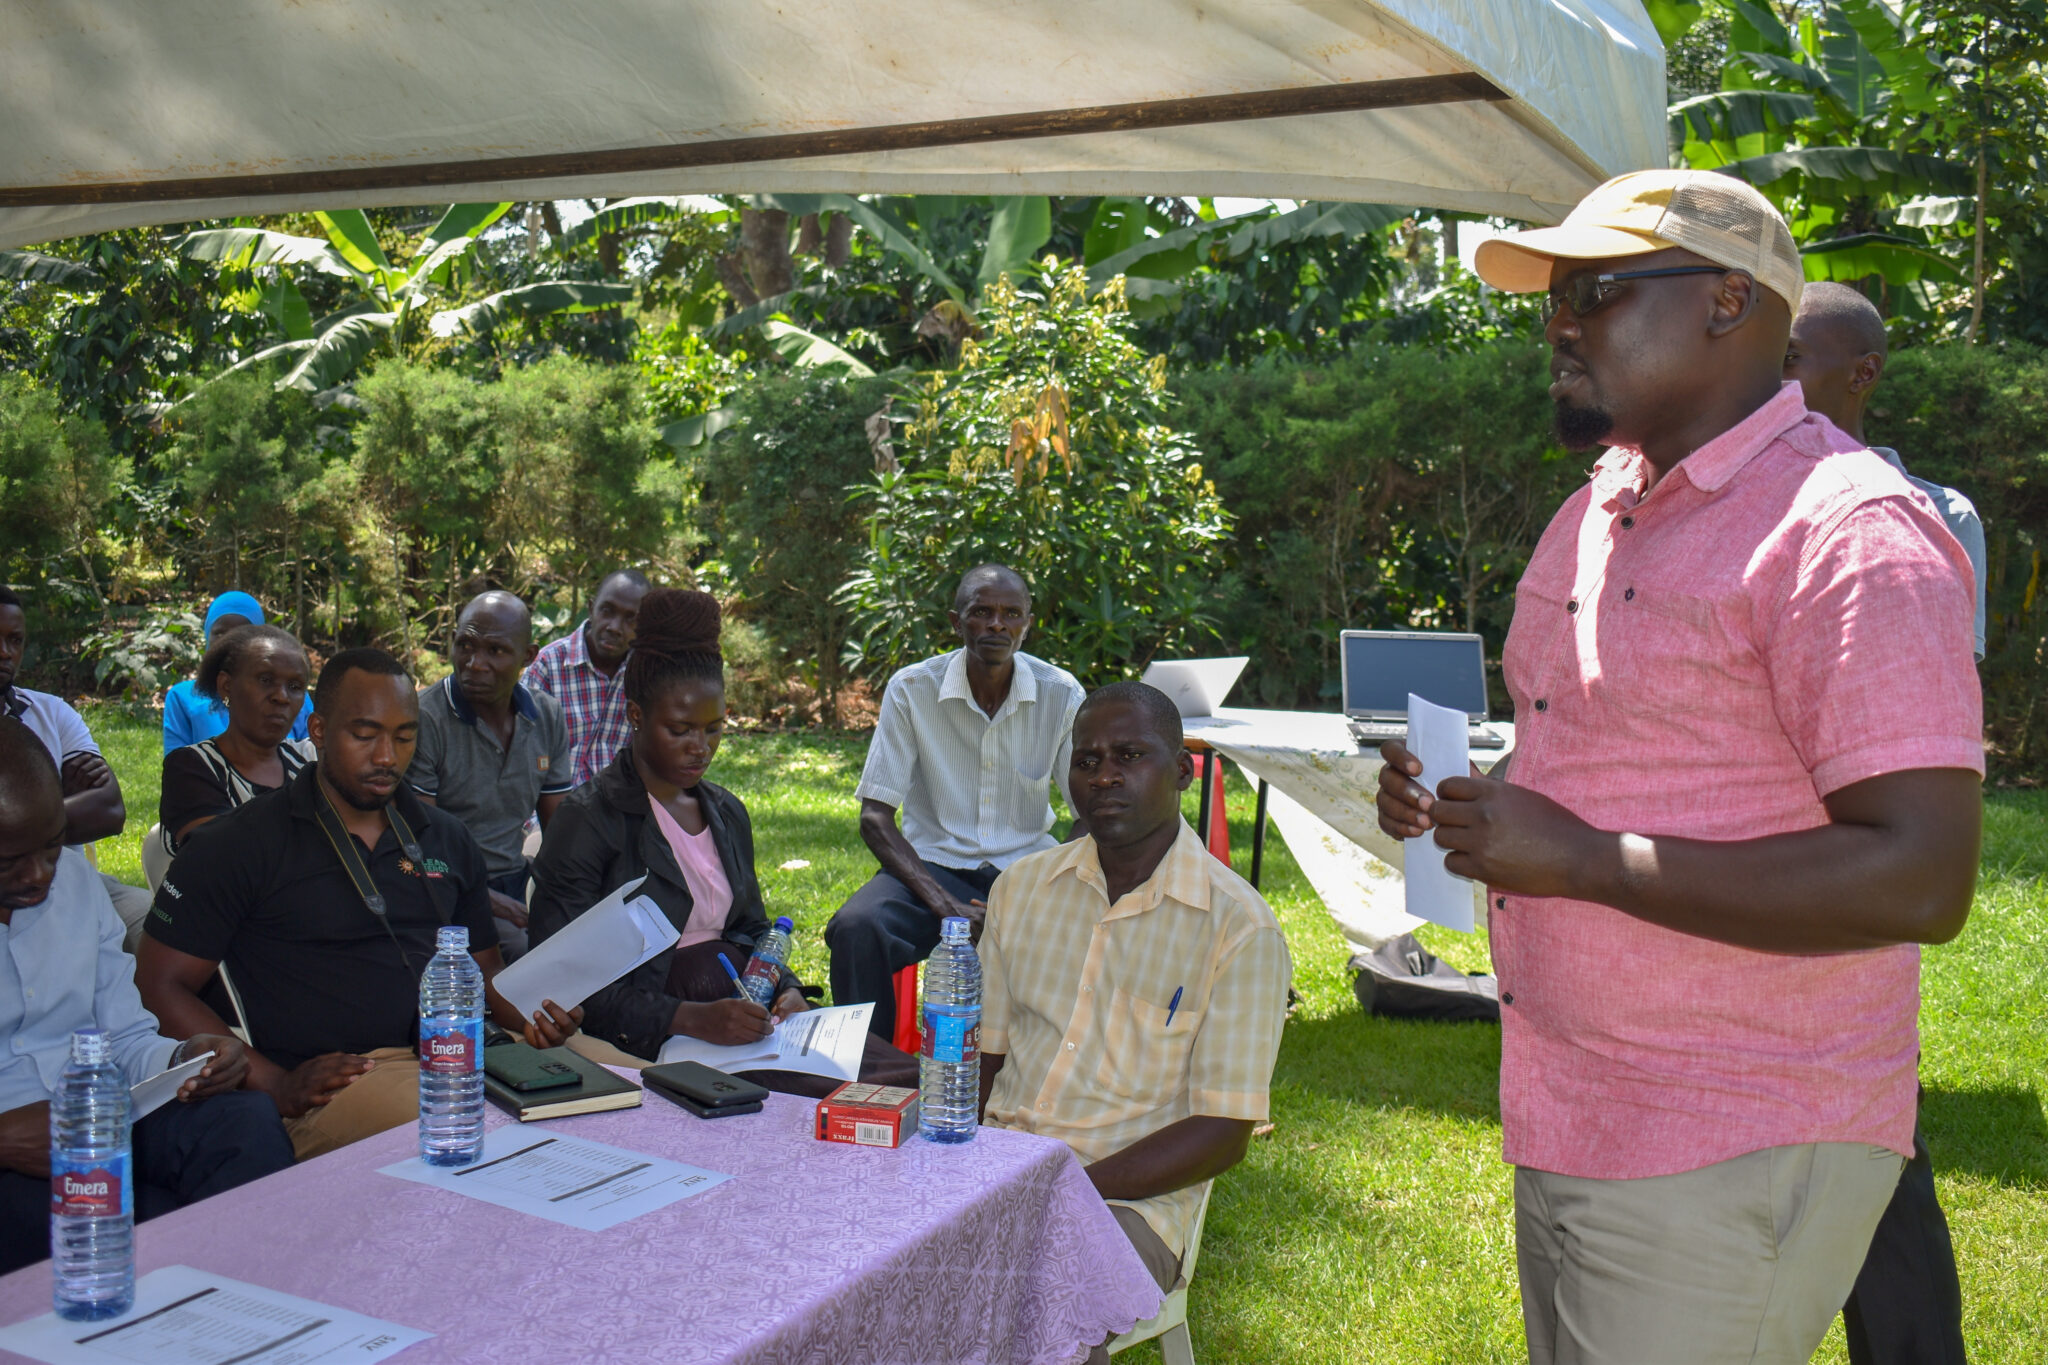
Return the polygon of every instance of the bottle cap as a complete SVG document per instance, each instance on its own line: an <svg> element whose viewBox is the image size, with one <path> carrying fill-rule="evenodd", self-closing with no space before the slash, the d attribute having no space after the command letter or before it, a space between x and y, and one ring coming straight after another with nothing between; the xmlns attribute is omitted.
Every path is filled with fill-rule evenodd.
<svg viewBox="0 0 2048 1365"><path fill-rule="evenodd" d="M105 1030L94 1027L74 1030L72 1042L72 1055L74 1059L86 1061L102 1061L108 1056L108 1038Z"/></svg>
<svg viewBox="0 0 2048 1365"><path fill-rule="evenodd" d="M793 931L793 921L790 917L782 916L776 919L775 924L775 928L785 932L789 932Z"/></svg>
<svg viewBox="0 0 2048 1365"><path fill-rule="evenodd" d="M971 922L968 918L955 916L942 919L942 939L951 942L965 942L971 939Z"/></svg>
<svg viewBox="0 0 2048 1365"><path fill-rule="evenodd" d="M439 928L437 934L437 949L444 951L451 949L466 952L469 947L469 932L465 926L450 925Z"/></svg>

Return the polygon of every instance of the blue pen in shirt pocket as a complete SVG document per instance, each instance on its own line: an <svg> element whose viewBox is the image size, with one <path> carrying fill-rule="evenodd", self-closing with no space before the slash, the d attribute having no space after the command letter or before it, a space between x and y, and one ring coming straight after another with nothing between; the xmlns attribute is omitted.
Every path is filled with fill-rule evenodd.
<svg viewBox="0 0 2048 1365"><path fill-rule="evenodd" d="M1177 987L1169 1004L1167 1016L1167 1027L1171 1026L1173 1018L1181 1001L1184 991L1184 986Z"/></svg>

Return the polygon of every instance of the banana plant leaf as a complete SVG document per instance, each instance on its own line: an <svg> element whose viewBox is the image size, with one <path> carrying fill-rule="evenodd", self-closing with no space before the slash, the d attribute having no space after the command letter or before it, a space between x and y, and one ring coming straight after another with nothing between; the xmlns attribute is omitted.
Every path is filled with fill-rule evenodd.
<svg viewBox="0 0 2048 1365"><path fill-rule="evenodd" d="M1734 162L1720 169L1759 187L1768 186L1795 175L1814 181L1848 182L1841 187L1851 194L1914 196L1935 192L1964 193L1974 186L1973 172L1967 165L1927 155L1897 152L1887 148L1858 146L1805 148L1781 151Z"/></svg>
<svg viewBox="0 0 2048 1365"><path fill-rule="evenodd" d="M1925 227L1946 225L1956 222L1968 212L1974 201L1971 195L1931 196L1912 199L1900 206L1893 216L1901 226Z"/></svg>
<svg viewBox="0 0 2048 1365"><path fill-rule="evenodd" d="M391 267L365 214L360 210L344 210L336 212L316 212L315 217L321 223L336 251L353 266L366 275L390 271Z"/></svg>
<svg viewBox="0 0 2048 1365"><path fill-rule="evenodd" d="M1880 0L1834 0L1830 7L1853 32L1881 71L1891 96L1906 112L1925 112L1940 105L1945 80L1942 72L1920 47L1910 43L1903 33L1900 18Z"/></svg>
<svg viewBox="0 0 2048 1365"><path fill-rule="evenodd" d="M626 199L607 205L591 217L564 231L558 244L565 252L579 249L605 233L619 232L647 224L703 215L713 222L724 221L731 211L717 199L702 194L664 197L638 197Z"/></svg>
<svg viewBox="0 0 2048 1365"><path fill-rule="evenodd" d="M449 337L464 329L474 332L489 332L509 317L561 313L582 313L623 306L633 301L638 291L632 284L592 282L552 281L531 284L503 291L465 306L436 313L429 324L434 336Z"/></svg>
<svg viewBox="0 0 2048 1365"><path fill-rule="evenodd" d="M872 377L873 370L851 354L825 339L783 320L770 320L762 325L762 330L772 348L793 364L822 371L840 370L849 378Z"/></svg>
<svg viewBox="0 0 2048 1365"><path fill-rule="evenodd" d="M697 415L666 424L660 428L661 440L678 451L694 447L712 438L736 422L738 414L735 408L719 407Z"/></svg>
<svg viewBox="0 0 2048 1365"><path fill-rule="evenodd" d="M708 340L734 336L790 311L791 303L816 297L825 291L814 285L794 289L763 299L751 306L731 312L704 330Z"/></svg>
<svg viewBox="0 0 2048 1365"><path fill-rule="evenodd" d="M332 276L367 283L368 273L355 267L328 241L244 227L194 231L171 240L171 247L189 259L232 265L243 268L266 265L305 265Z"/></svg>
<svg viewBox="0 0 2048 1365"><path fill-rule="evenodd" d="M1703 12L1703 5L1696 0L1646 0L1646 8L1667 50L1695 26Z"/></svg>
<svg viewBox="0 0 2048 1365"><path fill-rule="evenodd" d="M1895 287L1927 279L1956 285L1965 282L1962 272L1954 262L1918 242L1884 234L1867 233L1833 239L1801 248L1802 261L1807 279L1853 282L1876 274Z"/></svg>
<svg viewBox="0 0 2048 1365"><path fill-rule="evenodd" d="M0 251L0 278L31 283L45 283L69 290L79 291L102 288L105 282L99 274L86 266L57 257L31 251Z"/></svg>
<svg viewBox="0 0 2048 1365"><path fill-rule="evenodd" d="M1816 113L1816 101L1812 95L1764 90L1711 92L1669 106L1670 135L1676 144L1691 140L1710 142L1785 132Z"/></svg>
<svg viewBox="0 0 2048 1365"><path fill-rule="evenodd" d="M298 361L277 384L277 389L296 388L310 394L333 387L349 375L365 355L385 340L398 320L398 314L365 312L350 315L328 327L308 345Z"/></svg>
<svg viewBox="0 0 2048 1365"><path fill-rule="evenodd" d="M451 204L436 224L421 240L414 252L415 259L429 254L447 242L460 238L477 238L490 226L499 220L512 206L511 202L492 204Z"/></svg>
<svg viewBox="0 0 2048 1365"><path fill-rule="evenodd" d="M977 284L986 287L1003 274L1026 264L1050 237L1052 230L1050 200L1045 196L1009 196L998 200L983 258L977 273Z"/></svg>

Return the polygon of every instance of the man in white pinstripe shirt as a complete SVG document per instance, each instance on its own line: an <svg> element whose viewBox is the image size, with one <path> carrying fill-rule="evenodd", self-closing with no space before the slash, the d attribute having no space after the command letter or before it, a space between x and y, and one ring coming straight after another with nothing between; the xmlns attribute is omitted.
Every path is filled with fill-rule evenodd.
<svg viewBox="0 0 2048 1365"><path fill-rule="evenodd" d="M963 574L948 616L962 647L903 669L888 684L860 783L861 833L881 868L836 914L826 929L834 1003L875 1002L871 1030L886 1040L895 1030L892 976L929 955L939 940L941 919L961 915L980 925L987 890L1001 870L1023 855L1055 846L1049 788L1055 779L1065 786L1073 719L1084 692L1070 673L1020 650L1032 622L1030 592L1021 575L1005 566L986 563Z"/></svg>

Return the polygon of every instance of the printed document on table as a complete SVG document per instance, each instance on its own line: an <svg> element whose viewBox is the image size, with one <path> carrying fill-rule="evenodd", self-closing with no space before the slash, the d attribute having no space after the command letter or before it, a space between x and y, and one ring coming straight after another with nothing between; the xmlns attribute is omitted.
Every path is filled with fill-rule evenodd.
<svg viewBox="0 0 2048 1365"><path fill-rule="evenodd" d="M174 1098L179 1088L189 1079L196 1076L205 1063L215 1055L211 1050L141 1081L131 1088L131 1122L139 1121Z"/></svg>
<svg viewBox="0 0 2048 1365"><path fill-rule="evenodd" d="M644 876L622 886L500 972L493 980L499 992L528 1018L541 1009L543 1001L550 999L567 1011L676 943L680 934L651 899L631 895L645 880Z"/></svg>
<svg viewBox="0 0 2048 1365"><path fill-rule="evenodd" d="M1403 869L1407 914L1457 930L1471 932L1475 926L1472 882L1449 873L1445 865L1446 851L1436 844L1433 830L1404 842ZM1408 699L1408 747L1421 761L1424 769L1417 780L1434 795L1443 778L1471 774L1468 719L1465 712L1435 705L1411 693Z"/></svg>
<svg viewBox="0 0 2048 1365"><path fill-rule="evenodd" d="M260 1362L264 1365L310 1365L314 1362L376 1363L433 1334L180 1265L161 1268L138 1279L134 1307L120 1317L94 1322L69 1322L52 1313L0 1330L0 1348L56 1365L113 1365L117 1362L176 1362L180 1365L232 1365L236 1362Z"/></svg>
<svg viewBox="0 0 2048 1365"><path fill-rule="evenodd" d="M481 1159L464 1167L430 1166L417 1158L382 1168L379 1173L448 1190L503 1207L588 1231L601 1231L710 1189L731 1176L596 1142L563 1136L538 1136L532 1128L509 1124L486 1131Z"/></svg>
<svg viewBox="0 0 2048 1365"><path fill-rule="evenodd" d="M772 1036L754 1044L726 1047L683 1035L670 1036L659 1053L658 1062L696 1061L726 1073L760 1070L792 1071L845 1080L857 1079L874 1005L867 1003L808 1010L781 1020Z"/></svg>

